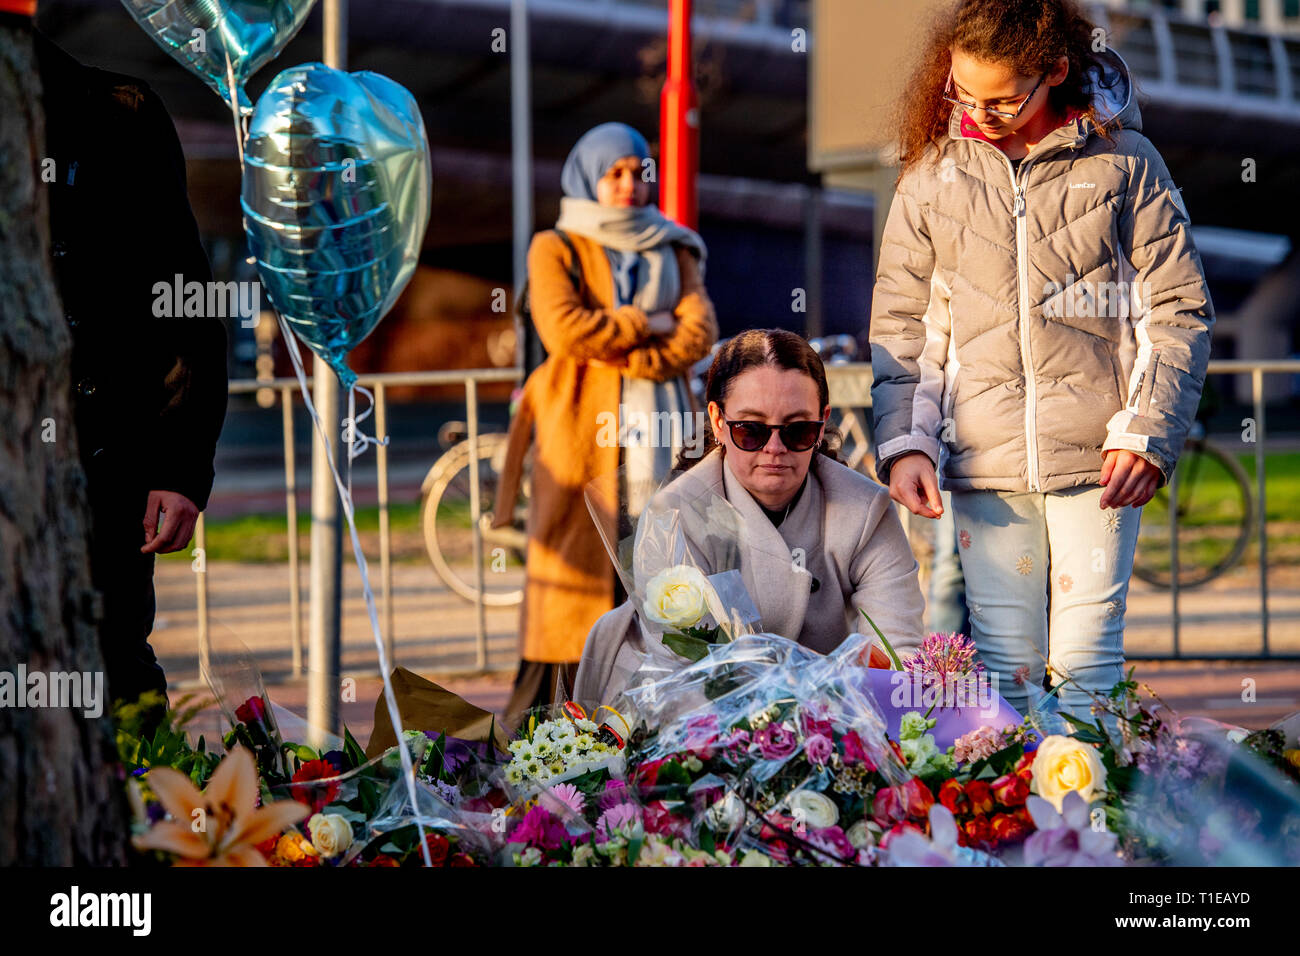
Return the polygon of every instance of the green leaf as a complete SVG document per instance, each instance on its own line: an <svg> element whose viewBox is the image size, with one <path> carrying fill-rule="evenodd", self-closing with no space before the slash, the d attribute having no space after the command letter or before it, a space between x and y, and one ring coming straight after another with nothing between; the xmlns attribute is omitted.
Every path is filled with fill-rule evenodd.
<svg viewBox="0 0 1300 956"><path fill-rule="evenodd" d="M366 763L366 757L364 751L352 736L349 730L345 726L344 731L344 752L346 759L351 762L351 766L344 769L352 769Z"/></svg>
<svg viewBox="0 0 1300 956"><path fill-rule="evenodd" d="M700 828L699 839L700 849L707 853L712 854L716 852L716 841L712 831L708 826Z"/></svg>
<svg viewBox="0 0 1300 956"><path fill-rule="evenodd" d="M889 657L897 670L903 670L903 666L898 656L887 639L865 610L859 608L860 612L874 630L876 634L882 642Z"/></svg>
<svg viewBox="0 0 1300 956"><path fill-rule="evenodd" d="M709 645L704 641L698 638L683 634L665 633L662 638L662 643L676 654L692 662L698 661L708 654Z"/></svg>
<svg viewBox="0 0 1300 956"><path fill-rule="evenodd" d="M1062 712L1059 714L1077 730L1069 736L1087 743L1106 743L1108 738L1098 733L1094 726L1066 712Z"/></svg>

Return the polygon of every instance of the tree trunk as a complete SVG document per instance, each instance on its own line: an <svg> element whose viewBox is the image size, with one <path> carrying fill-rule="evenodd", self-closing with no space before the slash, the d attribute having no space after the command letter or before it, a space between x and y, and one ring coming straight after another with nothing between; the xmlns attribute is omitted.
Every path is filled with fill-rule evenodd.
<svg viewBox="0 0 1300 956"><path fill-rule="evenodd" d="M50 270L47 198L39 173L45 138L39 79L29 31L0 24L0 224L0 407L3 411L0 456L0 681L8 680L11 694L22 673L99 675L103 714L87 718L84 707L18 706L16 697L0 698L0 866L31 865L117 864L124 862L128 819L115 751L97 632L98 597L92 586L87 556L90 519L71 410L70 381L71 342Z"/></svg>

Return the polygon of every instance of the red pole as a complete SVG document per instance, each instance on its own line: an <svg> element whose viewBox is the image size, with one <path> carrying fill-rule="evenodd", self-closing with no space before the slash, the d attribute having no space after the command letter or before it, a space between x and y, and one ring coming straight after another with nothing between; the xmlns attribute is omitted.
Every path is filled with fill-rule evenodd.
<svg viewBox="0 0 1300 956"><path fill-rule="evenodd" d="M660 205L665 216L693 229L698 225L697 191L699 114L693 75L691 49L691 30L692 0L670 0L667 71L666 80L661 96L660 157Z"/></svg>

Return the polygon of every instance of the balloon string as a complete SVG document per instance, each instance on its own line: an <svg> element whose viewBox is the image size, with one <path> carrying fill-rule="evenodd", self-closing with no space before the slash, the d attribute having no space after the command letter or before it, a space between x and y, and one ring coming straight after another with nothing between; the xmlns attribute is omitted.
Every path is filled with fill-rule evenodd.
<svg viewBox="0 0 1300 956"><path fill-rule="evenodd" d="M241 180L244 172L244 154L243 131L241 125L237 94L233 71L233 66L228 50L223 43L223 52L226 60L228 90L232 112L239 161L241 169Z"/></svg>
<svg viewBox="0 0 1300 956"><path fill-rule="evenodd" d="M379 624L376 602L369 578L367 565L357 531L351 495L344 487L343 481L336 466L328 435L311 399L297 342L285 319L278 310L274 310L283 335L287 343L289 355L309 414L326 450L326 459L338 491L348 525L355 558L360 572L365 602L377 651L387 710L397 738L400 761L406 781L425 865L431 867L432 863L420 815L414 777L414 770L404 738L404 729L390 678L388 662ZM327 374L325 363L321 362L319 374Z"/></svg>

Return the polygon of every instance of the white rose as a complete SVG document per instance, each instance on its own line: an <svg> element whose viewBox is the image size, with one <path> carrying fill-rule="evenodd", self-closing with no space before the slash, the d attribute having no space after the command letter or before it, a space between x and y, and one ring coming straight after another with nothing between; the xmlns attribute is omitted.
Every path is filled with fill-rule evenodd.
<svg viewBox="0 0 1300 956"><path fill-rule="evenodd" d="M801 819L810 829L824 829L835 825L839 818L839 812L833 801L824 795L816 791L804 789L796 791L789 797L788 804L792 814L797 821Z"/></svg>
<svg viewBox="0 0 1300 956"><path fill-rule="evenodd" d="M745 807L743 803L734 792L728 791L725 797L711 805L706 813L706 821L709 826L716 830L730 831L745 820Z"/></svg>
<svg viewBox="0 0 1300 956"><path fill-rule="evenodd" d="M876 841L875 836L865 820L860 820L848 829L846 837L853 847L860 850L874 846Z"/></svg>
<svg viewBox="0 0 1300 956"><path fill-rule="evenodd" d="M307 822L312 845L323 858L334 858L345 852L352 843L352 825L340 814L325 814L317 813Z"/></svg>
<svg viewBox="0 0 1300 956"><path fill-rule="evenodd" d="M682 628L694 626L699 623L707 611L706 593L710 587L704 575L696 568L686 565L679 565L667 569L654 576L647 585L647 595L643 603L644 612L650 620L669 627Z"/></svg>

